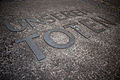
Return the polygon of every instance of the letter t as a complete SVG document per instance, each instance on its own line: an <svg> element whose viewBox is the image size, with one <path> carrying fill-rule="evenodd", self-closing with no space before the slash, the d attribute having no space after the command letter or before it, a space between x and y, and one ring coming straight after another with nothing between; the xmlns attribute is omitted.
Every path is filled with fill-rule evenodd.
<svg viewBox="0 0 120 80"><path fill-rule="evenodd" d="M45 57L42 53L42 52L38 47L33 41L32 38L35 38L39 36L38 34L33 34L29 36L19 40L16 40L16 43L20 43L21 42L26 41L27 43L34 53L38 60L41 60L45 58Z"/></svg>

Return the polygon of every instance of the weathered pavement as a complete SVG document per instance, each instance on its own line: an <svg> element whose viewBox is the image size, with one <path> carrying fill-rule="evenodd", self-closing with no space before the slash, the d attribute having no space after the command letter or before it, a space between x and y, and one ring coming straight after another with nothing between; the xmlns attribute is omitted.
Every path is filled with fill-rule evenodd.
<svg viewBox="0 0 120 80"><path fill-rule="evenodd" d="M26 0L19 2L20 1L10 2L1 2L0 5L0 80L119 80L120 78L120 29L119 16L114 9L115 8L109 8L111 7L98 2L94 2L90 0ZM70 47L63 49L54 48L46 43L43 38L46 31L50 29L54 29L58 28L63 29L68 31L75 36L75 44ZM107 24L107 26L98 23L97 29L102 28L106 29L105 30L105 31L98 33L95 32L88 28L84 25L80 23L79 24L79 19L83 18L87 18L88 19L96 17L96 16L100 16L107 20L108 20L112 22L116 24ZM15 41L28 36L36 33L41 36L35 38L33 40L46 57L45 59L39 61L30 48L27 43L23 42L17 44ZM78 9L82 11L88 15L77 16L68 18L63 20L59 20L49 14L58 13L62 11L66 11L75 10ZM24 19L29 18L38 18L45 14L47 14L54 19L52 23L50 19L46 24L32 23L35 25L33 29ZM18 32L11 32L11 31L7 29L5 25L3 25L4 21L8 21L14 23L15 27L20 28L20 26L18 26L17 19L22 19L27 27L24 31ZM69 38L65 35L63 33L57 32L52 34L51 33L51 38L55 41L60 44L64 44L68 42ZM90 36L90 37L91 38L87 39L71 28L68 28L64 29L64 27L62 26L72 23L77 21L78 25L74 25Z"/></svg>

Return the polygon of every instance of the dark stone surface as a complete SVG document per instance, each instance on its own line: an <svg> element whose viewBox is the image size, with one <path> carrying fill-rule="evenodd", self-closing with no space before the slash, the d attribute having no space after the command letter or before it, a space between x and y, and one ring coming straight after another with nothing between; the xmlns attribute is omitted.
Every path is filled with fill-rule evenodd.
<svg viewBox="0 0 120 80"><path fill-rule="evenodd" d="M4 2L8 2L19 1L25 1L23 0L0 0L0 1Z"/></svg>
<svg viewBox="0 0 120 80"><path fill-rule="evenodd" d="M105 5L98 2L98 3L94 2L91 0L23 0L25 1L17 2L8 2L0 3L0 80L119 80L120 78L120 26L119 19L115 12L108 6ZM78 25L75 26L79 28L89 35L92 36L88 39L87 39L82 36L78 33L72 29L70 28L64 29L71 33L75 36L75 44L72 46L68 48L64 49L60 49L54 48L50 46L44 41L43 36L45 32L49 29L60 28L64 30L63 26L71 23L73 22L78 22ZM14 28L20 28L16 20L18 19L35 18L40 18L40 16L47 13L50 16L49 14L56 13L60 13L61 11L65 11L76 10L74 9L78 9L86 13L88 15L83 16L79 16L68 18L64 20L59 20L53 17L51 17L55 19L55 22L51 23L50 23L49 19L46 24L32 23L36 26L33 28L27 23L23 20L24 21L26 26L27 26L27 29L21 32L11 32L3 25L3 21L7 20L11 22L16 24ZM107 28L99 23L98 24L98 29L104 27L106 30L103 32L99 33L99 34L92 31L85 26L79 23L78 20L80 18L84 18L97 17L95 16L100 16L116 24L114 25L108 24L109 28ZM46 57L46 59L39 61L37 59L32 51L26 43L24 42L17 44L16 45L15 40L17 40L21 38L22 38L35 33L40 34L39 38L32 39L42 51L43 53ZM63 44L69 41L69 38L65 35L61 33L54 33L50 35L52 39L61 44Z"/></svg>
<svg viewBox="0 0 120 80"><path fill-rule="evenodd" d="M120 7L120 0L103 0L110 3L116 6L116 7Z"/></svg>

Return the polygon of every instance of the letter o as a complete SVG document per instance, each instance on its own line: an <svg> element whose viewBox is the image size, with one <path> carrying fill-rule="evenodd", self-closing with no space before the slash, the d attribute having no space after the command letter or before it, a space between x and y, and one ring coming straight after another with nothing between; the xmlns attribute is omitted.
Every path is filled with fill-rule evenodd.
<svg viewBox="0 0 120 80"><path fill-rule="evenodd" d="M49 45L56 48L67 48L71 46L75 43L75 37L69 32L63 29L52 29L48 30L46 33L45 31L44 38L45 42ZM65 44L58 44L55 42L50 38L50 34L53 32L61 32L65 34L69 37L69 42L68 42Z"/></svg>

